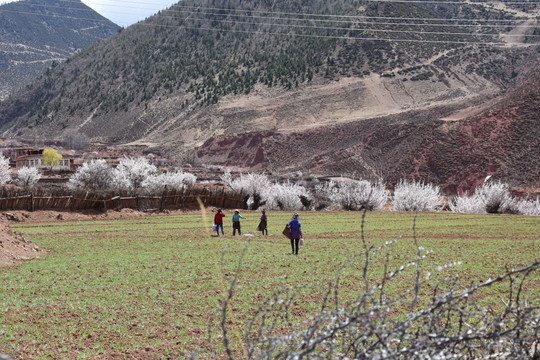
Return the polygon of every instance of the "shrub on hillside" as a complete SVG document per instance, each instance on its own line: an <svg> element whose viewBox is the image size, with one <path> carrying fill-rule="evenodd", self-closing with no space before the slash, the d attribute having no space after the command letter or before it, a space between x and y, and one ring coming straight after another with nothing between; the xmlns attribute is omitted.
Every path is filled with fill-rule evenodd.
<svg viewBox="0 0 540 360"><path fill-rule="evenodd" d="M438 211L441 207L442 199L440 193L440 189L438 186L430 184L425 184L422 182L409 182L402 180L396 185L394 192L393 207L399 211Z"/></svg>
<svg viewBox="0 0 540 360"><path fill-rule="evenodd" d="M17 185L31 188L35 186L40 179L42 175L39 169L35 167L23 167L18 170L17 175L15 182Z"/></svg>

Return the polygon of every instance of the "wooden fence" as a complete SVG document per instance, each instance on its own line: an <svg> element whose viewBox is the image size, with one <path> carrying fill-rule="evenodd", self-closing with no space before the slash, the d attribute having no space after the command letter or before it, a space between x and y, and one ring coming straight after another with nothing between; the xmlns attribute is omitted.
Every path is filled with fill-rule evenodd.
<svg viewBox="0 0 540 360"><path fill-rule="evenodd" d="M242 194L230 192L223 189L193 188L185 191L169 191L155 196L129 196L125 194L95 194L87 192L71 192L67 190L57 190L53 191L39 190L28 192L0 192L0 211L24 210L29 211L46 210L69 211L94 210L106 211L112 209L117 210L127 208L142 211L157 211L181 209L194 209L199 207L198 198L208 207L235 208L244 208L244 200Z"/></svg>

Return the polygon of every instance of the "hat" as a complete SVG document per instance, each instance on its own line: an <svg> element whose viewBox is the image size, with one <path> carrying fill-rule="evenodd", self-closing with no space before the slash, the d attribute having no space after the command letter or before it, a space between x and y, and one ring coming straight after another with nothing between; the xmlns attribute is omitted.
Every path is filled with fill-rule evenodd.
<svg viewBox="0 0 540 360"><path fill-rule="evenodd" d="M299 215L300 214L296 213L292 216L292 219L297 220L299 219Z"/></svg>
<svg viewBox="0 0 540 360"><path fill-rule="evenodd" d="M237 209L235 209L234 212L239 212L239 210Z"/></svg>

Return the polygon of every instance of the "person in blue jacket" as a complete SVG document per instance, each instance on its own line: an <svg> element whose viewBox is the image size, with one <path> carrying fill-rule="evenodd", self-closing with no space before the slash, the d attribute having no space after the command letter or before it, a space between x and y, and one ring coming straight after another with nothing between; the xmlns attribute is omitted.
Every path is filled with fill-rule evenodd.
<svg viewBox="0 0 540 360"><path fill-rule="evenodd" d="M303 238L303 234L301 228L301 224L299 221L299 216L296 212L292 218L292 219L289 223L290 231L291 229L290 235L290 239L291 243L292 251L293 254L298 255L299 245L300 239Z"/></svg>
<svg viewBox="0 0 540 360"><path fill-rule="evenodd" d="M246 218L241 215L240 214L238 209L235 209L234 211L234 215L232 216L233 228L233 236L236 235L236 230L238 230L238 234L241 235L241 230L240 219L244 219Z"/></svg>

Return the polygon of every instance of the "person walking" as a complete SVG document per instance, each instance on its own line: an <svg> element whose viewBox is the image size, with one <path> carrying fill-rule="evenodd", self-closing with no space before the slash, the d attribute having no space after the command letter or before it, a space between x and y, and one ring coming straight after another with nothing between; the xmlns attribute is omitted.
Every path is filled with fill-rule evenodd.
<svg viewBox="0 0 540 360"><path fill-rule="evenodd" d="M265 209L261 210L262 216L261 214L260 222L257 229L262 232L262 235L268 235L267 224L267 217Z"/></svg>
<svg viewBox="0 0 540 360"><path fill-rule="evenodd" d="M289 224L290 232L290 238L292 250L292 254L298 255L299 245L300 239L303 238L303 232L302 234L301 224L299 221L299 216L296 212L292 217L292 220L287 224Z"/></svg>
<svg viewBox="0 0 540 360"><path fill-rule="evenodd" d="M219 231L221 228L222 235L224 235L223 218L225 217L225 214L223 213L221 208L219 208L216 213L214 217L214 223L216 226L216 230L218 237L219 235Z"/></svg>
<svg viewBox="0 0 540 360"><path fill-rule="evenodd" d="M234 215L232 216L233 228L233 236L236 235L236 230L238 230L238 234L241 235L241 230L240 219L244 219L246 218L241 215L240 214L238 209L235 209L234 211Z"/></svg>

